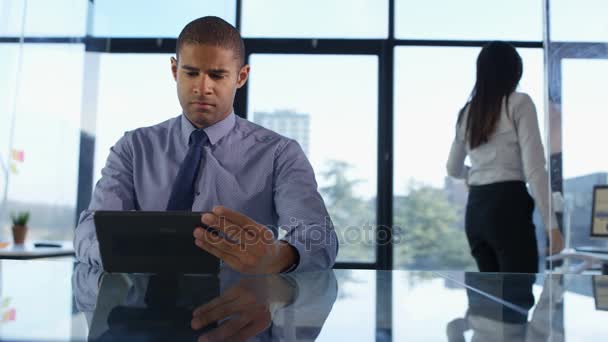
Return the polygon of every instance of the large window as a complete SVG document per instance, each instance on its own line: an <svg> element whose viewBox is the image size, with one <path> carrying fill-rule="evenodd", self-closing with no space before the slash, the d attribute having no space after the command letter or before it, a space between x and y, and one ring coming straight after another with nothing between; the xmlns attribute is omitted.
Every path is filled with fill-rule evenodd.
<svg viewBox="0 0 608 342"><path fill-rule="evenodd" d="M580 0L575 2L568 0L550 0L551 17L551 27L550 29L552 41L585 42L608 42L608 20L606 20L608 13L608 2L601 0Z"/></svg>
<svg viewBox="0 0 608 342"><path fill-rule="evenodd" d="M184 0L169 2L162 0L104 0L94 2L93 34L97 36L110 37L158 37L175 38L186 23L196 18L208 15L218 16L235 25L236 0Z"/></svg>
<svg viewBox="0 0 608 342"><path fill-rule="evenodd" d="M8 211L32 209L32 237L71 239L77 209L85 209L111 146L128 130L158 123L181 113L170 71L169 57L174 54L176 37L186 22L205 15L216 15L239 27L245 40L252 69L249 84L237 92L236 113L298 141L305 151L315 171L319 189L336 226L341 243L338 262L366 264L362 267L470 268L472 264L462 229L466 186L445 176L445 162L454 131L456 116L471 91L475 74L475 58L485 40L501 39L515 42L526 64L520 90L530 93L537 107L541 129L545 127L543 79L543 1L360 0L302 1L254 0L183 0L167 5L165 1L73 0L8 0L0 1L0 152L5 177L0 178L0 189L7 193L7 205L2 208L2 239L8 239ZM554 0L550 6L555 24L551 33L559 39L585 40L599 38L604 26L582 26L576 17L564 23L566 12L597 18L606 7L598 1L584 0L585 7L594 9L594 13ZM394 247L377 236L394 228ZM569 24L576 26L578 31L564 29ZM565 69L564 78L574 74Z"/></svg>
<svg viewBox="0 0 608 342"><path fill-rule="evenodd" d="M314 168L319 188L335 225L341 244L338 260L353 262L375 262L375 253L373 226L376 222L376 194L377 140L376 129L378 101L377 84L378 60L376 56L300 55L281 55L253 54L250 59L252 69L250 78L248 116L251 120L299 142ZM343 124L348 121L348 128Z"/></svg>
<svg viewBox="0 0 608 342"><path fill-rule="evenodd" d="M101 170L104 166L109 153L109 149L128 131L141 127L154 125L181 114L181 108L177 98L175 82L172 76L170 66L170 57L175 54L104 54L99 55L99 75L97 97L95 142L94 183L101 177Z"/></svg>
<svg viewBox="0 0 608 342"><path fill-rule="evenodd" d="M564 219L564 226L570 247L577 247L590 245L601 246L606 246L606 239L592 239L591 234L593 186L608 184L608 161L600 156L604 153L602 138L605 134L604 129L604 123L608 124L608 112L603 104L605 100L605 84L608 77L608 54L605 59L562 59L562 116L563 138L562 142L563 182L566 207Z"/></svg>
<svg viewBox="0 0 608 342"><path fill-rule="evenodd" d="M508 1L464 0L459 1L447 0L395 0L395 27L396 37L401 39L472 40L505 40L538 41L542 40L543 26L542 13L542 0L512 0Z"/></svg>
<svg viewBox="0 0 608 342"><path fill-rule="evenodd" d="M574 4L566 0L550 0L550 40L545 42L548 59L548 89L551 118L549 131L551 144L553 187L562 191L564 199L563 216L558 218L558 223L563 229L567 247L575 248L589 245L606 248L608 239L591 236L593 192L594 186L608 184L608 165L603 158L597 156L602 154L601 139L603 125L606 121L605 98L605 83L608 76L608 24L606 20L608 16L608 3L600 0L583 0ZM565 264L564 271L568 271L568 266L578 267L577 260Z"/></svg>
<svg viewBox="0 0 608 342"><path fill-rule="evenodd" d="M395 65L394 184L393 208L394 212L394 268L432 269L474 269L464 231L464 211L467 195L467 187L463 182L448 177L445 166L454 134L458 112L467 101L475 81L475 62L480 48L448 47L397 47L395 55ZM542 51L535 49L518 49L524 61L524 73L519 90L530 94L536 103L539 114L539 125L543 128L544 116L542 91L543 70ZM539 225L539 239L543 241L542 229Z"/></svg>
<svg viewBox="0 0 608 342"><path fill-rule="evenodd" d="M280 0L243 0L243 27L242 31L245 37L266 38L270 37L285 38L386 38L388 34L388 0L309 0L305 1L299 0L288 1Z"/></svg>
<svg viewBox="0 0 608 342"><path fill-rule="evenodd" d="M84 44L24 44L21 51L18 45L2 48L7 54L8 67L15 67L16 73L7 73L8 77L0 83L14 97L7 102L10 106L2 106L2 141L6 143L0 152L2 158L4 177L9 182L4 184L5 213L27 210L31 212L28 239L71 239L75 214L76 191L78 174L78 161ZM2 220L3 236L10 236L8 214Z"/></svg>
<svg viewBox="0 0 608 342"><path fill-rule="evenodd" d="M88 1L78 0L55 0L51 1L43 0L2 0L0 3L0 36L9 36L20 37L22 33L26 36L46 37L51 36L59 36L80 37L85 35L87 6Z"/></svg>

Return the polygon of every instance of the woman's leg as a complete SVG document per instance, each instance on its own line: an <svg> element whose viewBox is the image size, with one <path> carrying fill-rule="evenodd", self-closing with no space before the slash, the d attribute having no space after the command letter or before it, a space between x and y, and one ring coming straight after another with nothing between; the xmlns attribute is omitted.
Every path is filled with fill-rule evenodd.
<svg viewBox="0 0 608 342"><path fill-rule="evenodd" d="M538 251L537 240L535 234L535 228L532 219L534 203L524 186L520 187L514 187L512 191L506 192L510 204L506 209L500 225L497 230L493 231L489 238L496 252L498 260L500 272L517 273L538 273Z"/></svg>
<svg viewBox="0 0 608 342"><path fill-rule="evenodd" d="M487 205L484 192L473 190L470 192L465 215L465 229L472 256L475 260L480 272L499 272L499 266L498 259L494 250L485 237L485 232L489 226L488 217L490 209Z"/></svg>

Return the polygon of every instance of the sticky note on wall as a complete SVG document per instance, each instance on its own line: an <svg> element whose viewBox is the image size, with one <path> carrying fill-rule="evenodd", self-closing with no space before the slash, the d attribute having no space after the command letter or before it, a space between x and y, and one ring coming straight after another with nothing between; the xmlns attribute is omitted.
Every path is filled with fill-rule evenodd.
<svg viewBox="0 0 608 342"><path fill-rule="evenodd" d="M20 162L24 162L24 152L23 150L19 150L13 149L12 152L12 159L15 161Z"/></svg>

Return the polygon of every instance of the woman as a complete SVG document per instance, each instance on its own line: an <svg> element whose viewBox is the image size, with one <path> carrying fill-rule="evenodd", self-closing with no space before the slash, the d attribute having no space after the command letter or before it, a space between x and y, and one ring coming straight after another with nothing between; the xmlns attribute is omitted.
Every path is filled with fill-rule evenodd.
<svg viewBox="0 0 608 342"><path fill-rule="evenodd" d="M469 100L459 112L455 138L452 145L447 165L448 175L465 180L470 187L465 219L466 232L472 254L481 272L521 272L538 273L538 256L535 229L532 219L534 201L538 205L547 231L552 240L552 252L562 250L563 243L554 214L549 211L549 185L535 107L529 95L515 91L522 75L523 69L521 58L513 46L507 43L496 41L484 46L478 57L476 82ZM535 201L530 197L525 182L529 183ZM463 165L467 154L471 163L470 167Z"/></svg>

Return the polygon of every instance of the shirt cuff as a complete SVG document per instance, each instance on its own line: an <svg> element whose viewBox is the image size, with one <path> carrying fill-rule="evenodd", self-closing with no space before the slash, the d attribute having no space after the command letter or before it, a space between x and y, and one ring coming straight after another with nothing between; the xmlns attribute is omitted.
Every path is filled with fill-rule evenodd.
<svg viewBox="0 0 608 342"><path fill-rule="evenodd" d="M292 248L292 249L296 255L296 261L290 266L285 270L280 273L289 273L293 271L299 266L300 262L300 253L297 248L290 243L286 241L285 241L288 245L288 246Z"/></svg>

